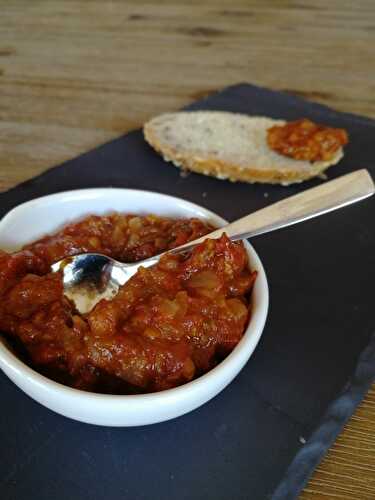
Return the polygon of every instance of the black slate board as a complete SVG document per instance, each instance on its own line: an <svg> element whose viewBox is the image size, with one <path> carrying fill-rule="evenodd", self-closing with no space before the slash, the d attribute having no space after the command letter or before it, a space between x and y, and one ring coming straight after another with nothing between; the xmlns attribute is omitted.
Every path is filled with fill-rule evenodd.
<svg viewBox="0 0 375 500"><path fill-rule="evenodd" d="M296 497L313 470L375 378L375 346L372 284L375 280L375 198L303 224L254 239L253 243L263 261L269 279L271 304L268 321L261 341L249 363L231 385L212 401L192 413L174 420L148 427L116 429L91 426L72 421L51 412L25 396L4 375L0 375L0 475L2 500L101 499L163 500L168 499L193 500L291 499ZM233 184L193 174L183 179L178 170L166 164L144 142L140 131L135 131L51 170L0 195L0 216L21 202L46 194L75 188L109 186L149 189L182 197L205 206L231 220L322 182L318 180L287 188L263 185ZM373 147L375 121L357 116L335 112L323 106L247 84L240 84L192 105L187 109L216 109L294 119L305 116L319 122L347 128L351 141L344 160L327 174L332 178L360 168L368 168L375 178L375 153Z"/></svg>

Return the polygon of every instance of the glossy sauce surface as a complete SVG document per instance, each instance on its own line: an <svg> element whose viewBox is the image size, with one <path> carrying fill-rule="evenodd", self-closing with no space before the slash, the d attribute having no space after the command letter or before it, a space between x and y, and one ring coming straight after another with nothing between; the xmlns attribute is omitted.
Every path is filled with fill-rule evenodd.
<svg viewBox="0 0 375 500"><path fill-rule="evenodd" d="M307 118L287 123L281 126L273 126L267 132L267 141L270 148L282 155L291 157L297 160L303 160L311 162L320 161L328 161L333 158L337 150L348 143L348 137L347 132L343 129L333 128L314 123Z"/></svg>
<svg viewBox="0 0 375 500"><path fill-rule="evenodd" d="M127 215L115 213L107 216L90 216L36 242L13 254L1 253L0 258L0 328L23 352L28 363L51 378L76 388L107 393L125 393L150 392L178 386L204 373L213 367L234 348L241 338L249 320L249 295L257 274L249 270L246 251L241 243L232 243L225 235L218 240L207 240L187 255L166 255L153 267L140 269L137 274L126 283L112 300L101 300L87 315L81 315L63 294L61 275L48 272L52 263L64 257L84 252L99 252L125 262L141 260L194 239L209 232L213 228L196 219L174 219L146 216Z"/></svg>

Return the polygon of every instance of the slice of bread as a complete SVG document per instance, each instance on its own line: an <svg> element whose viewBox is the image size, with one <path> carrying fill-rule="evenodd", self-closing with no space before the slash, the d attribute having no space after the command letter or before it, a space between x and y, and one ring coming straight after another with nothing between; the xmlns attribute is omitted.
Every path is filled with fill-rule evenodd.
<svg viewBox="0 0 375 500"><path fill-rule="evenodd" d="M152 119L144 125L144 136L147 142L168 161L181 168L199 173L233 181L289 184L303 181L322 174L328 167L337 163L343 157L343 148L339 149L330 161L317 161L312 163L287 157L273 151L267 144L267 129L275 125L284 125L286 121L219 111L193 111L163 114Z"/></svg>

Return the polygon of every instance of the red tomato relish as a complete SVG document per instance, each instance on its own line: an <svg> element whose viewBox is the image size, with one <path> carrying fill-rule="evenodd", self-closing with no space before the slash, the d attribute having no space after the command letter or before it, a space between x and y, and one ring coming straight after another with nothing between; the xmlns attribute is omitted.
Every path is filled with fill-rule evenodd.
<svg viewBox="0 0 375 500"><path fill-rule="evenodd" d="M35 242L12 254L0 252L0 328L34 369L57 381L76 388L102 393L127 394L151 392L179 386L210 370L234 348L242 337L250 317L249 298L257 273L249 270L246 252L242 243L233 243L224 235L218 240L206 240L187 255L166 255L153 267L143 268L123 286L112 300L102 300L87 314L80 314L69 299L64 296L61 273L50 273L50 264L65 257L85 252L100 252L126 263L144 259L192 240L210 232L213 228L198 219L177 219L158 217L154 215L140 216L114 213L107 216L89 216Z"/></svg>

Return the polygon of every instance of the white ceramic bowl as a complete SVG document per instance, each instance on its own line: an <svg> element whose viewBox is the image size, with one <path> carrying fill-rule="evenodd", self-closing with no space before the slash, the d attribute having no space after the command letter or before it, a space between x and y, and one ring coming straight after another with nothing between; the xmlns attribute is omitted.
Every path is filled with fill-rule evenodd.
<svg viewBox="0 0 375 500"><path fill-rule="evenodd" d="M245 243L251 268L259 272L252 294L253 306L250 323L241 341L225 360L206 374L182 386L164 391L142 395L108 395L91 393L71 388L55 382L41 375L26 365L12 352L4 339L0 337L0 367L9 378L24 392L43 405L56 412L73 419L92 424L112 426L131 426L151 424L174 418L193 410L211 399L230 383L247 362L259 341L266 319L268 307L268 287L265 273L260 260L252 246ZM218 226L224 225L226 221L206 209L181 199L156 193L135 190L105 188L70 191L42 197L20 205L7 214L0 222L0 248L10 251L17 249L47 233L55 231L67 223L87 214L100 214L116 211L141 214L152 213L164 216L179 217L197 217Z"/></svg>

